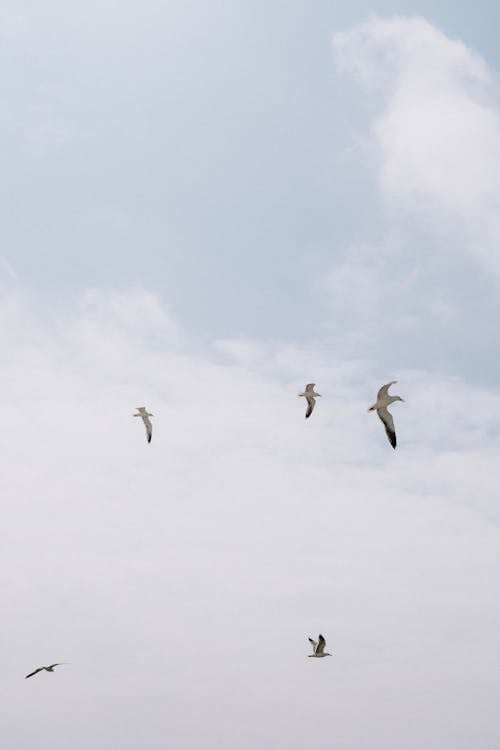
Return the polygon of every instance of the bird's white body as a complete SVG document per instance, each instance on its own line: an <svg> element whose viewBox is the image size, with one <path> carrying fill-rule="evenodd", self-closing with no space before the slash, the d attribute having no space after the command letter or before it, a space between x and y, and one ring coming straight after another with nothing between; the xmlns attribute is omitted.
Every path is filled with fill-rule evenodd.
<svg viewBox="0 0 500 750"><path fill-rule="evenodd" d="M389 396L382 399L377 400L375 404L372 405L369 409L369 411L375 410L379 410L385 408L394 402L402 399L398 396Z"/></svg>

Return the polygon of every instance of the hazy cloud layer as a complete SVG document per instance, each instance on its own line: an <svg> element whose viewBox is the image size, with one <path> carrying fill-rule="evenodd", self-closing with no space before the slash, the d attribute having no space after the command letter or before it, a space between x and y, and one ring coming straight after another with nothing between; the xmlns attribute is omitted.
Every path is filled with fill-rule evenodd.
<svg viewBox="0 0 500 750"><path fill-rule="evenodd" d="M159 301L145 291L91 291L58 328L33 319L29 299L15 294L1 305L1 320L12 336L2 359L2 585L4 604L3 732L10 748L76 748L196 746L250 748L282 743L298 750L306 740L318 747L384 747L389 739L406 747L469 747L480 735L491 748L498 736L492 717L491 659L499 626L497 549L499 541L497 501L500 401L497 394L475 390L459 380L424 372L399 372L396 391L408 401L393 408L401 447L393 453L377 417L366 413L381 379L367 364L343 361L326 351L263 346L255 342L220 342L212 352L196 355ZM310 420L304 421L304 403L294 395L305 384L304 373L319 384L323 397ZM335 656L325 663L308 660L307 636L324 630ZM147 445L142 425L131 417L135 406L146 404L154 414L153 442ZM22 675L46 660L70 660L56 675L42 674L25 683Z"/></svg>

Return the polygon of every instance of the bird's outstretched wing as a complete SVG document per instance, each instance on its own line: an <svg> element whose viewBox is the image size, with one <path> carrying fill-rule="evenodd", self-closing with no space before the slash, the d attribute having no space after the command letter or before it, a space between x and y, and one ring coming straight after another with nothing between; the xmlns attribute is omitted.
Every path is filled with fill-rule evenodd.
<svg viewBox="0 0 500 750"><path fill-rule="evenodd" d="M379 390L377 396L377 401L387 398L388 394L388 390L390 386L397 383L397 381L390 381L390 382L382 386Z"/></svg>
<svg viewBox="0 0 500 750"><path fill-rule="evenodd" d="M314 397L310 396L306 396L307 404L307 408L305 416L306 419L310 417L314 408L316 402Z"/></svg>
<svg viewBox="0 0 500 750"><path fill-rule="evenodd" d="M36 674L41 671L43 671L44 667L40 667L32 672L30 674L26 675L25 679L30 677Z"/></svg>
<svg viewBox="0 0 500 750"><path fill-rule="evenodd" d="M396 435L395 431L393 418L389 411L385 408L377 409L377 413L384 425L387 436L391 445L395 449L397 444Z"/></svg>
<svg viewBox="0 0 500 750"><path fill-rule="evenodd" d="M143 420L145 425L148 443L150 443L152 438L152 424L148 416L143 416Z"/></svg>
<svg viewBox="0 0 500 750"><path fill-rule="evenodd" d="M318 644L315 652L319 654L319 653L323 653L326 643L325 638L320 634L318 637Z"/></svg>
<svg viewBox="0 0 500 750"><path fill-rule="evenodd" d="M152 424L149 418L150 414L148 414L146 407L137 407L138 412L132 416L141 417L145 426L147 438L147 442L150 443L152 436Z"/></svg>
<svg viewBox="0 0 500 750"><path fill-rule="evenodd" d="M308 639L309 641L312 645L313 649L313 653L316 653L317 645L318 647L318 642L309 637Z"/></svg>

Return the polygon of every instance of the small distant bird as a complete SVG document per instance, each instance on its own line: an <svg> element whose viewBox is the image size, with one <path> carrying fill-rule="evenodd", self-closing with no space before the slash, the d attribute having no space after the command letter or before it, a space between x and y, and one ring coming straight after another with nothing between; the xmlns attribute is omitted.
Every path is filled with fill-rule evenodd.
<svg viewBox="0 0 500 750"><path fill-rule="evenodd" d="M53 672L55 667L62 664L69 664L67 663L56 663L49 666L43 666L35 670L26 676L25 679L26 679L44 670L48 672Z"/></svg>
<svg viewBox="0 0 500 750"><path fill-rule="evenodd" d="M324 652L326 642L324 637L320 634L318 637L318 641L314 641L312 638L307 638L312 645L313 649L313 653L308 655L311 658L320 658L332 655L328 652Z"/></svg>
<svg viewBox="0 0 500 750"><path fill-rule="evenodd" d="M151 442L152 434L152 424L149 418L154 415L148 412L145 407L136 407L139 412L133 415L135 417L141 417L144 423L146 430L148 444Z"/></svg>
<svg viewBox="0 0 500 750"><path fill-rule="evenodd" d="M367 410L370 411L376 410L379 417L384 424L386 433L390 443L395 450L397 444L393 418L387 408L392 403L396 401L405 401L399 396L392 396L388 395L388 391L389 387L398 381L391 381L381 387L377 395L377 401Z"/></svg>
<svg viewBox="0 0 500 750"><path fill-rule="evenodd" d="M321 394L314 392L315 385L314 383L310 383L306 385L304 392L298 394L299 397L305 397L307 401L307 408L305 418L309 418L314 408L316 402L314 397L321 397Z"/></svg>

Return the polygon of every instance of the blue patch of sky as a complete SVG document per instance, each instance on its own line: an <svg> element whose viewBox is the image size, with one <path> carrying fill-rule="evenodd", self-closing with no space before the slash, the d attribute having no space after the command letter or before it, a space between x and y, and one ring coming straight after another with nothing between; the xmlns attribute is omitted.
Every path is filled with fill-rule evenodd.
<svg viewBox="0 0 500 750"><path fill-rule="evenodd" d="M2 52L3 62L10 65L3 82L4 99L11 107L12 126L4 132L5 164L1 187L4 216L2 236L3 252L25 283L69 299L88 286L126 287L137 283L162 295L185 326L206 339L242 335L306 342L312 329L328 336L328 307L318 282L353 243L381 243L386 228L372 172L351 149L354 134L366 127L361 93L352 81L334 72L330 36L373 15L420 14L482 53L493 67L500 64L495 27L500 11L488 1L458 8L456 3L276 2L213 4L208 25L170 48L158 30L148 51L148 23L141 24L136 55L123 52L136 43L134 26L129 27L130 42L116 47L114 38L96 51L66 44L41 46L27 59L13 45ZM155 3L144 10L153 14L158 11Z"/></svg>

